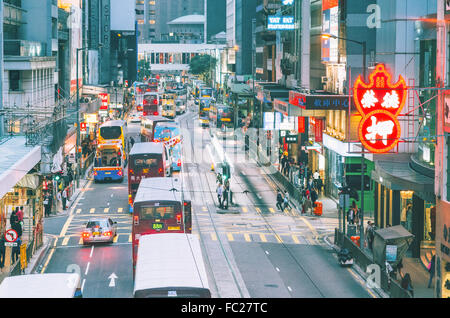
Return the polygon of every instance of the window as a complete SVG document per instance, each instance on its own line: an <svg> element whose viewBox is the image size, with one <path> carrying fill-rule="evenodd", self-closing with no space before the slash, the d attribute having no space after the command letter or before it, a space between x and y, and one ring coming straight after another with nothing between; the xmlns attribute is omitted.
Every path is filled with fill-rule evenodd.
<svg viewBox="0 0 450 318"><path fill-rule="evenodd" d="M161 206L159 207L143 207L142 206L140 215L141 219L146 220L156 218L169 219L173 217L174 213L174 206Z"/></svg>
<svg viewBox="0 0 450 318"><path fill-rule="evenodd" d="M9 87L10 91L19 91L20 89L20 71L9 71Z"/></svg>

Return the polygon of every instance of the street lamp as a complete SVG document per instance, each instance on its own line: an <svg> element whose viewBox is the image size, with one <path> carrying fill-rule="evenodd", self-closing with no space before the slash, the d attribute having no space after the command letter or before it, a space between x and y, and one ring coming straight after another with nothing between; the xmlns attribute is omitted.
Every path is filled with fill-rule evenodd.
<svg viewBox="0 0 450 318"><path fill-rule="evenodd" d="M361 144L361 197L360 220L361 225L360 228L360 247L363 247L364 241L364 182L365 184L364 177L365 170L364 167L364 163L365 159L364 152L365 150L363 144ZM358 41L329 34L321 34L322 39L326 39L333 38L351 42L358 44L362 46L363 62L363 77L366 81L366 41Z"/></svg>
<svg viewBox="0 0 450 318"><path fill-rule="evenodd" d="M77 125L76 146L76 152L75 156L76 164L77 175L76 184L77 188L79 187L80 171L79 149L80 145L80 123L79 114L80 110L79 99L79 74L78 69L79 71L78 64L79 56L79 52L90 48L86 47L83 47L81 48L76 48L76 98L77 112L76 110L77 118ZM104 44L100 43L99 42L98 47L98 48L102 48Z"/></svg>

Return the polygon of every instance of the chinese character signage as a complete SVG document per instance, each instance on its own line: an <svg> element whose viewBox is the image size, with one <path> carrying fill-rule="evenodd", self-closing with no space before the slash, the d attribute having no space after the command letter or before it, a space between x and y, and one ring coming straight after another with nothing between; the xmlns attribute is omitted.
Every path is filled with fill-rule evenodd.
<svg viewBox="0 0 450 318"><path fill-rule="evenodd" d="M450 90L446 90L448 91L445 91L444 100L445 100L444 113L444 131L448 133L450 133Z"/></svg>
<svg viewBox="0 0 450 318"><path fill-rule="evenodd" d="M109 94L105 93L99 93L99 97L101 101L101 102L100 110L103 110L108 109L109 99Z"/></svg>
<svg viewBox="0 0 450 318"><path fill-rule="evenodd" d="M267 29L270 30L294 30L295 28L294 17L292 16L268 16L268 22Z"/></svg>
<svg viewBox="0 0 450 318"><path fill-rule="evenodd" d="M338 0L322 0L322 33L337 36L339 36L339 13ZM322 39L322 61L324 62L337 63L338 59L338 39L334 38L328 38L326 39Z"/></svg>
<svg viewBox="0 0 450 318"><path fill-rule="evenodd" d="M369 84L364 83L360 75L356 80L353 90L355 104L362 117L359 127L359 139L365 148L374 153L384 153L389 151L397 145L401 134L401 129L400 124L397 118L405 104L407 93L407 87L405 81L401 75L397 83L392 84L390 75L382 64L378 64L374 72L369 77Z"/></svg>
<svg viewBox="0 0 450 318"><path fill-rule="evenodd" d="M299 93L294 91L289 91L289 102L291 105L299 107L308 110L348 110L349 104L349 95L307 95Z"/></svg>

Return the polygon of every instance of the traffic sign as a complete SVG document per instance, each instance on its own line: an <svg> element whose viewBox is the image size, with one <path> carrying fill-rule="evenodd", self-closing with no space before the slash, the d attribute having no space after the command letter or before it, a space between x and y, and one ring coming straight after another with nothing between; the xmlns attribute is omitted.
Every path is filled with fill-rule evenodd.
<svg viewBox="0 0 450 318"><path fill-rule="evenodd" d="M18 235L16 231L12 229L10 229L5 232L5 240L12 243L16 241L18 237Z"/></svg>

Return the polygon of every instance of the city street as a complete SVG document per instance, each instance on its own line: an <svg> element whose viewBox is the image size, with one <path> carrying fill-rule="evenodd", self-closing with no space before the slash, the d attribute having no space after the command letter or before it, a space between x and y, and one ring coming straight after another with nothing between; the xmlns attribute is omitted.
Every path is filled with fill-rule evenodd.
<svg viewBox="0 0 450 318"><path fill-rule="evenodd" d="M215 191L215 173L211 171L211 137L208 129L201 128L195 112L188 112L177 119L188 136L184 134L184 171L178 175L184 179L186 189L193 203L193 232L200 237L207 266L208 276L214 297L370 297L368 290L356 280L353 272L339 266L333 250L322 240L325 235L333 233L337 219L331 220L325 225L318 217L301 216L294 210L282 212L276 208L276 188L271 180L255 162L244 165L239 163L242 145L226 145L226 153L237 160L232 172L231 183L234 204L227 210L219 209ZM40 267L42 273L74 271L81 273L83 297L132 297L133 287L131 252L131 217L127 210L127 178L121 183L96 183L89 181L66 215L47 218L45 222L46 233L53 235L55 242ZM88 219L98 217L107 217L118 222L118 235L112 244L97 244L93 246L83 246L80 237L83 225ZM233 151L239 152L236 156L231 156ZM202 145L202 149L194 148L198 145ZM224 146L220 139L220 147Z"/></svg>

